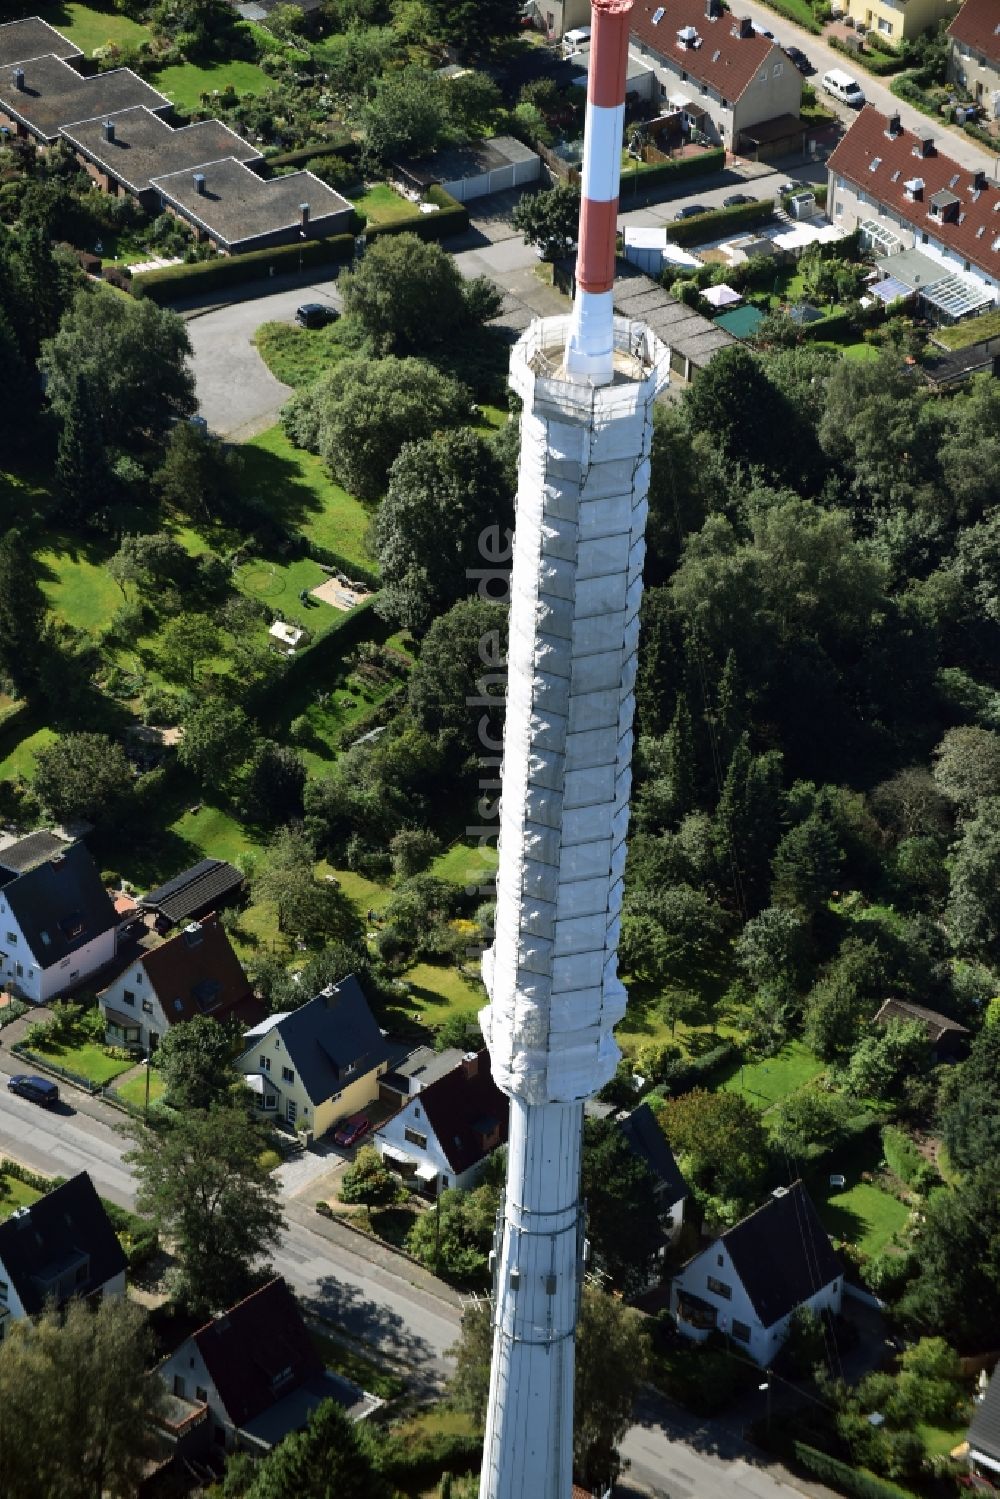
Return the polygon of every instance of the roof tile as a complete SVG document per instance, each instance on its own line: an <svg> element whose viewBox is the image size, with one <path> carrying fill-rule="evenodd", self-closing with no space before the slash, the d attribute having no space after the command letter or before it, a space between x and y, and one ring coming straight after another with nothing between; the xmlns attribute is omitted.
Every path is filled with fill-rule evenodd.
<svg viewBox="0 0 1000 1499"><path fill-rule="evenodd" d="M686 71L694 81L706 83L731 102L739 99L774 52L782 54L772 41L753 31L744 37L739 34L739 18L724 9L714 21L706 16L705 0L638 0L630 17L632 36L654 53ZM677 32L692 26L700 39L700 45L687 46L680 42Z"/></svg>
<svg viewBox="0 0 1000 1499"><path fill-rule="evenodd" d="M987 58L995 67L1000 67L1000 10L997 5L997 0L966 0L948 28L948 36L973 48Z"/></svg>

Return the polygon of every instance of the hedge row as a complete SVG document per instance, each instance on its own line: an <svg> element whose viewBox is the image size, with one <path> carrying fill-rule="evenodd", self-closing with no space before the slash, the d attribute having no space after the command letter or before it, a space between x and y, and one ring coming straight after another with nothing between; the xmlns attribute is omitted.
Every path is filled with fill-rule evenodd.
<svg viewBox="0 0 1000 1499"><path fill-rule="evenodd" d="M792 1442L792 1454L809 1472L841 1492L857 1499L902 1499L906 1491L864 1470L857 1469L805 1443L796 1440Z"/></svg>
<svg viewBox="0 0 1000 1499"><path fill-rule="evenodd" d="M876 55L869 51L861 51L850 46L836 37L832 36L827 39L830 46L835 50L845 55L864 69L875 76L883 76L900 73L907 67L907 62L902 56L880 52Z"/></svg>
<svg viewBox="0 0 1000 1499"><path fill-rule="evenodd" d="M698 155L642 166L635 174L635 191L639 194L651 185L721 171L725 164L725 149L721 147L710 149ZM629 189L623 180L622 187L623 198ZM627 171L622 175L630 179Z"/></svg>
<svg viewBox="0 0 1000 1499"><path fill-rule="evenodd" d="M294 166L301 167L306 162L312 159L330 156L339 156L352 163L358 160L361 148L352 140L338 143L325 142L282 153L266 156L263 163L263 170L267 175L276 167Z"/></svg>
<svg viewBox="0 0 1000 1499"><path fill-rule="evenodd" d="M412 233L422 240L439 240L465 231L469 225L469 211L467 206L460 203L435 183L425 193L425 200L436 205L438 211L432 214L416 213L412 216L381 225L369 225L364 232L369 244L378 238L403 233Z"/></svg>
<svg viewBox="0 0 1000 1499"><path fill-rule="evenodd" d="M478 1469L482 1461L482 1437L465 1434L449 1434L435 1433L415 1441L411 1438L390 1436L380 1451L378 1467L396 1488L424 1490L437 1481L445 1470L455 1473L467 1473Z"/></svg>
<svg viewBox="0 0 1000 1499"><path fill-rule="evenodd" d="M219 288L267 278L272 274L293 271L300 267L343 265L351 261L354 251L353 235L341 234L325 239L319 239L200 262L167 267L133 276L131 283L133 295L147 297L160 305Z"/></svg>
<svg viewBox="0 0 1000 1499"><path fill-rule="evenodd" d="M883 321L886 315L886 308L880 303L864 311L846 310L801 326L802 337L836 342L848 337L855 337L861 328L874 326Z"/></svg>
<svg viewBox="0 0 1000 1499"><path fill-rule="evenodd" d="M259 716L266 716L274 700L274 707L280 707L289 694L296 691L299 677L307 677L311 680L325 680L325 673L343 658L345 653L364 639L371 638L383 643L393 631L390 622L371 618L375 599L373 595L357 605L332 625L330 629L313 644L290 660L286 671L275 681L267 684L254 699L253 712Z"/></svg>
<svg viewBox="0 0 1000 1499"><path fill-rule="evenodd" d="M39 1174L32 1171L18 1162L7 1158L0 1158L0 1176L5 1176L18 1181L38 1192L45 1194L66 1181L66 1177L58 1176L51 1178Z"/></svg>
<svg viewBox="0 0 1000 1499"><path fill-rule="evenodd" d="M887 1163L892 1172L907 1185L919 1191L926 1191L937 1179L937 1174L932 1165L923 1157L910 1137L898 1127L886 1126L882 1131L882 1148Z"/></svg>
<svg viewBox="0 0 1000 1499"><path fill-rule="evenodd" d="M775 206L773 199L706 212L687 219L674 222L667 226L667 236L670 241L680 245L700 243L710 239L720 238L731 229L757 226L771 221L774 217Z"/></svg>
<svg viewBox="0 0 1000 1499"><path fill-rule="evenodd" d="M677 1096L707 1083L716 1073L729 1064L740 1061L743 1057L740 1049L734 1042L725 1042L696 1058L677 1060L668 1064L661 1080L648 1096L651 1098Z"/></svg>
<svg viewBox="0 0 1000 1499"><path fill-rule="evenodd" d="M155 1226L150 1222L106 1199L101 1199L116 1234L126 1236L127 1242L123 1245L129 1270L134 1270L146 1263L159 1251L159 1238Z"/></svg>
<svg viewBox="0 0 1000 1499"><path fill-rule="evenodd" d="M937 101L916 83L914 73L904 73L892 79L890 89L894 96L914 106L926 114L935 118L940 118Z"/></svg>
<svg viewBox="0 0 1000 1499"><path fill-rule="evenodd" d="M763 0L768 8L799 26L815 35L821 35L823 28L810 11L808 18L802 4L786 3L786 0Z"/></svg>

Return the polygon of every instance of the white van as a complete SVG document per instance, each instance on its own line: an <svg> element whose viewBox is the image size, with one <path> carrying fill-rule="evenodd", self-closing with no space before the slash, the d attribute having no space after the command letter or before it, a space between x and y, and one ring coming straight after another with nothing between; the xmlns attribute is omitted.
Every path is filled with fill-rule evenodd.
<svg viewBox="0 0 1000 1499"><path fill-rule="evenodd" d="M860 108L866 102L864 93L856 79L840 69L832 69L822 77L822 87L825 92L849 106Z"/></svg>
<svg viewBox="0 0 1000 1499"><path fill-rule="evenodd" d="M562 51L564 56L569 56L580 50L584 45L589 44L591 37L591 28L587 26L572 29L564 33L562 40Z"/></svg>

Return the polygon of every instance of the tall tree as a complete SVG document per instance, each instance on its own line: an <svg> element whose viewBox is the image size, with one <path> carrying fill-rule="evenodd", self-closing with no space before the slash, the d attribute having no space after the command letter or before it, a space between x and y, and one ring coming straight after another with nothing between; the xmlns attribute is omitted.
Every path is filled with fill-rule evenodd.
<svg viewBox="0 0 1000 1499"><path fill-rule="evenodd" d="M13 527L0 538L0 669L21 691L30 693L37 681L42 632L46 610L45 598L38 581L38 570L33 556L19 531Z"/></svg>
<svg viewBox="0 0 1000 1499"><path fill-rule="evenodd" d="M566 253L577 238L580 207L579 189L566 183L562 183L549 190L521 197L511 216L513 227L523 234L526 243L535 245L541 252L543 259L553 260Z"/></svg>
<svg viewBox="0 0 1000 1499"><path fill-rule="evenodd" d="M326 1400L313 1411L304 1430L290 1434L261 1461L250 1468L251 1481L248 1488L232 1491L227 1483L225 1495L238 1492L247 1499L350 1499L391 1499L393 1487L378 1469L378 1442L366 1423L353 1423L334 1401Z"/></svg>
<svg viewBox="0 0 1000 1499"><path fill-rule="evenodd" d="M43 748L36 757L34 780L35 790L53 815L61 821L84 820L99 824L108 820L120 809L132 785L132 772L121 745L111 741L105 734L71 733L62 736Z"/></svg>
<svg viewBox="0 0 1000 1499"><path fill-rule="evenodd" d="M898 1309L907 1326L917 1332L944 1335L963 1352L975 1352L989 1346L1000 1317L1000 1171L995 1160L952 1189L931 1194L923 1208L923 1221L916 1230L917 1274L904 1293Z"/></svg>
<svg viewBox="0 0 1000 1499"><path fill-rule="evenodd" d="M460 601L432 624L422 645L420 656L409 680L409 703L418 724L454 757L498 755L501 747L506 679L507 614L502 605L472 598Z"/></svg>
<svg viewBox="0 0 1000 1499"><path fill-rule="evenodd" d="M57 446L55 472L64 510L68 517L77 524L90 521L106 502L110 473L88 378L79 370L72 381L69 397L64 410Z"/></svg>
<svg viewBox="0 0 1000 1499"><path fill-rule="evenodd" d="M156 1052L156 1066L166 1087L167 1103L180 1110L207 1110L215 1105L226 1103L230 1094L240 1085L234 1070L233 1061L240 1042L240 1029L232 1024L223 1024L209 1015L196 1015L191 1019L169 1027Z"/></svg>
<svg viewBox="0 0 1000 1499"><path fill-rule="evenodd" d="M520 12L518 0L432 0L431 11L434 29L443 40L457 46L474 57L491 57L491 46L517 30Z"/></svg>
<svg viewBox="0 0 1000 1499"><path fill-rule="evenodd" d="M695 1089L675 1099L668 1100L661 1112L663 1129L675 1152L680 1153L685 1177L703 1199L710 1198L716 1215L733 1222L752 1204L762 1187L769 1163L768 1138L758 1111L740 1094L733 1092L710 1093L703 1089Z"/></svg>
<svg viewBox="0 0 1000 1499"><path fill-rule="evenodd" d="M210 697L194 707L183 719L184 735L178 747L178 762L193 773L203 785L226 791L234 770L246 759L253 741L253 733L249 719L240 707L229 705L215 697Z"/></svg>
<svg viewBox="0 0 1000 1499"><path fill-rule="evenodd" d="M0 298L0 367L5 371L5 393L0 408L0 450L9 454L15 452L28 442L37 416L41 388L23 355L17 336L9 315ZM4 274L4 262L0 256L0 277Z"/></svg>
<svg viewBox="0 0 1000 1499"><path fill-rule="evenodd" d="M713 822L713 840L720 871L728 878L736 903L742 914L749 916L760 910L766 899L769 855L777 840L782 766L780 753L774 750L757 757L751 756L748 735L744 733L737 744L728 767Z"/></svg>
<svg viewBox="0 0 1000 1499"><path fill-rule="evenodd" d="M983 1167L1000 1158L1000 1023L989 1019L972 1043L967 1060L962 1064L957 1087L942 1112L941 1124L943 1136L951 1159L964 1172Z"/></svg>
<svg viewBox="0 0 1000 1499"><path fill-rule="evenodd" d="M314 944L350 940L358 931L358 922L353 907L338 886L315 878L316 851L310 837L301 826L291 825L279 830L272 838L262 861L253 877L252 886L255 900L272 903L277 911L279 928L282 932Z"/></svg>
<svg viewBox="0 0 1000 1499"><path fill-rule="evenodd" d="M628 1296L645 1288L654 1269L656 1253L665 1240L654 1197L656 1182L648 1166L632 1150L615 1120L585 1120L582 1172L582 1194L586 1202L588 1234L598 1266L608 1274L612 1287Z"/></svg>
<svg viewBox="0 0 1000 1499"><path fill-rule="evenodd" d="M436 243L423 241L412 233L377 239L356 269L342 274L339 280L345 315L357 322L378 355L419 352L429 345L455 339L471 319L467 284L451 257Z"/></svg>
<svg viewBox="0 0 1000 1499"><path fill-rule="evenodd" d="M151 1451L150 1425L162 1398L162 1387L146 1370L153 1348L143 1310L129 1300L105 1299L95 1307L73 1300L63 1314L51 1306L39 1318L13 1321L0 1347L0 1488L6 1499L32 1499L41 1495L65 1495L80 1499L132 1499Z"/></svg>
<svg viewBox="0 0 1000 1499"><path fill-rule="evenodd" d="M825 822L815 815L786 832L774 855L772 893L775 904L792 907L811 917L816 912L834 889L842 861L842 854L834 834Z"/></svg>

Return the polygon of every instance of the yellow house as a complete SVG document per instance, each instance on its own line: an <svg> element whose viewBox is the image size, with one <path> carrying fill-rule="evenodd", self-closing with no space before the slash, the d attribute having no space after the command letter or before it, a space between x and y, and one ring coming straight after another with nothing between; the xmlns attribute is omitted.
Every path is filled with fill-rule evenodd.
<svg viewBox="0 0 1000 1499"><path fill-rule="evenodd" d="M912 40L941 20L953 16L958 8L958 0L848 0L847 12L853 20L866 26L868 30L878 33L888 42L897 45L904 40Z"/></svg>
<svg viewBox="0 0 1000 1499"><path fill-rule="evenodd" d="M297 1129L311 1129L316 1139L344 1118L372 1104L378 1098L379 1078L389 1068L389 1049L354 974L329 987L298 1009L274 1015L245 1033L245 1050L236 1063L253 1093L259 1115L278 1119Z"/></svg>

